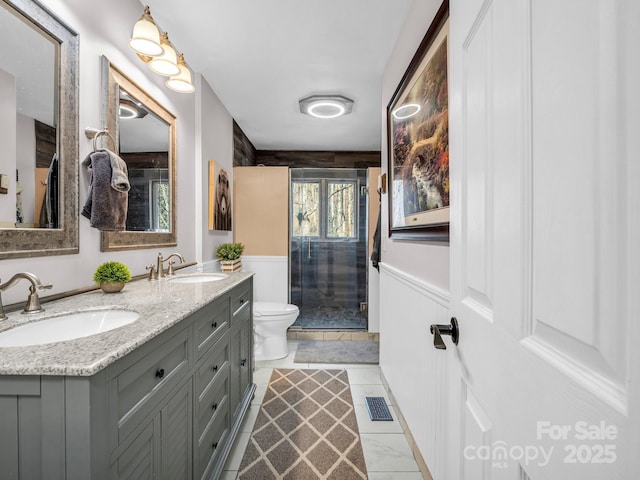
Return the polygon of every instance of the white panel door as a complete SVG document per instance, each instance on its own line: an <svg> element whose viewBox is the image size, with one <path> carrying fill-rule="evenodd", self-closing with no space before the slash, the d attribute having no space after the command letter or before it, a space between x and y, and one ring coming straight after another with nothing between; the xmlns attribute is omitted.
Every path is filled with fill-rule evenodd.
<svg viewBox="0 0 640 480"><path fill-rule="evenodd" d="M450 433L459 444L458 455L449 455L447 478L479 479L638 479L639 436L638 355L633 347L640 343L637 313L637 282L638 210L638 119L638 13L637 0L456 0L451 2L450 30L451 154L451 277L452 313L460 323L460 341L456 351L461 376L452 385L454 398L459 398L458 421Z"/></svg>

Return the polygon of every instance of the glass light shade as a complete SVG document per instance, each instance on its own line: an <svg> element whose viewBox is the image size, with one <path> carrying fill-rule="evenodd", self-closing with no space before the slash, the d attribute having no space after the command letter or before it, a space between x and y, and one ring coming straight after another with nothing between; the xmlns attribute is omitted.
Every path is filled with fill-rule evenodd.
<svg viewBox="0 0 640 480"><path fill-rule="evenodd" d="M161 39L161 45L163 49L163 53L160 55L152 58L148 64L149 67L154 73L165 76L174 76L180 73L177 63L177 56L175 51L171 45L168 38L168 34L165 32Z"/></svg>
<svg viewBox="0 0 640 480"><path fill-rule="evenodd" d="M192 93L196 90L192 82L191 73L184 60L183 54L180 54L178 58L178 67L180 71L177 75L170 77L165 83L168 88L179 93Z"/></svg>
<svg viewBox="0 0 640 480"><path fill-rule="evenodd" d="M133 50L142 55L153 57L163 54L163 49L160 43L160 33L152 18L148 7L145 7L144 13L134 26L132 36L129 41L129 45Z"/></svg>

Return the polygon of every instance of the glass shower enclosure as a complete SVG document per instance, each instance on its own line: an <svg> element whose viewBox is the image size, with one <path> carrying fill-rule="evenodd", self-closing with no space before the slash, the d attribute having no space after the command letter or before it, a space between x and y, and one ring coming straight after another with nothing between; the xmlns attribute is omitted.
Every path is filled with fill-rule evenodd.
<svg viewBox="0 0 640 480"><path fill-rule="evenodd" d="M366 191L367 169L336 169L299 168L290 170L290 302L300 307L300 315L292 328L313 329L367 329L367 196Z"/></svg>

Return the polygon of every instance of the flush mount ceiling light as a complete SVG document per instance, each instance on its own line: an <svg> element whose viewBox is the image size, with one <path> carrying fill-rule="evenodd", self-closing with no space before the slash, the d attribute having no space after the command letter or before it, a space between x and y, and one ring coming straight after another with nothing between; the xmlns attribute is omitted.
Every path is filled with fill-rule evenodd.
<svg viewBox="0 0 640 480"><path fill-rule="evenodd" d="M299 100L300 111L305 114L318 118L323 118L325 119L334 118L351 113L354 102L350 99L341 95L312 95Z"/></svg>
<svg viewBox="0 0 640 480"><path fill-rule="evenodd" d="M405 104L395 109L392 114L396 119L400 120L404 119L409 118L415 115L421 110L421 106L418 104Z"/></svg>
<svg viewBox="0 0 640 480"><path fill-rule="evenodd" d="M125 98L121 98L119 102L119 116L121 119L125 119L142 118L146 116L148 112L133 101Z"/></svg>
<svg viewBox="0 0 640 480"><path fill-rule="evenodd" d="M161 30L155 22L150 13L150 8L146 6L141 17L135 25L129 44L132 49L137 52L138 56L154 73L171 78L164 83L169 89L181 93L191 93L195 91L191 77L191 72L185 62L183 54L178 58L176 51L170 41L167 32L161 34Z"/></svg>

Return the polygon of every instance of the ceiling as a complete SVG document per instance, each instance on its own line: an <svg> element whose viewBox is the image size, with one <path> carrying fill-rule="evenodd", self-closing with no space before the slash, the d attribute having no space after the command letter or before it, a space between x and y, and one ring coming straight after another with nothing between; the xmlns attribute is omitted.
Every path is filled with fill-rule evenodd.
<svg viewBox="0 0 640 480"><path fill-rule="evenodd" d="M152 15L161 28L168 32L177 50L184 52L186 61L195 72L200 72L236 121L258 150L298 150L363 151L380 150L382 74L413 0L185 0L178 2L148 0ZM300 113L298 101L309 94L341 94L354 100L355 104L351 114L335 119L318 119Z"/></svg>

